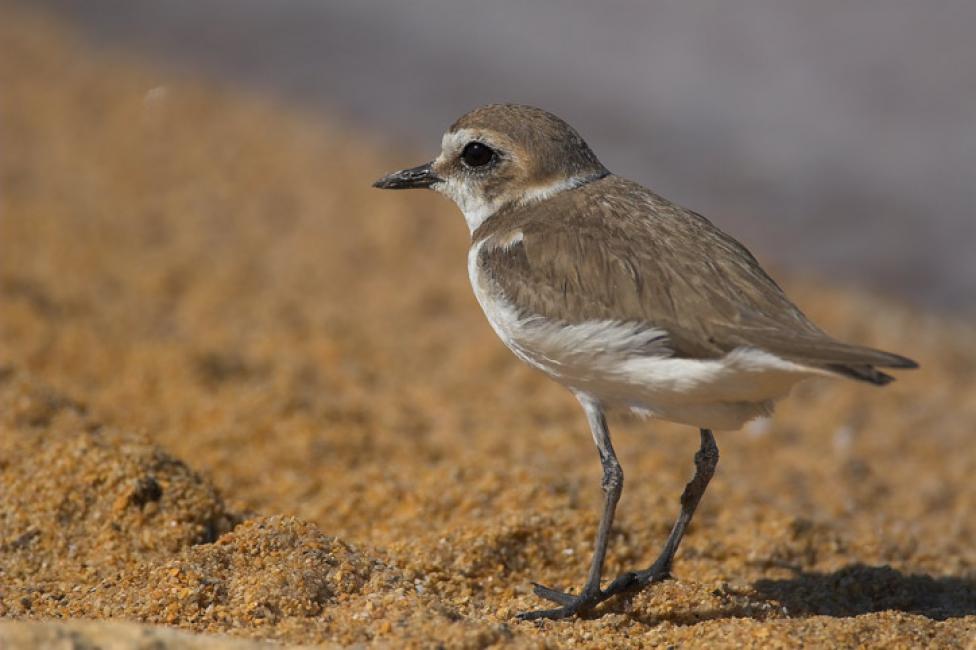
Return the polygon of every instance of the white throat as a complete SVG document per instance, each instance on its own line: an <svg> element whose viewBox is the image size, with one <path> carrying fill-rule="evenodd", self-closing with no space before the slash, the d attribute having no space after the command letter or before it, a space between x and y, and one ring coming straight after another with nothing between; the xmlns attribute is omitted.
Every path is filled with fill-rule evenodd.
<svg viewBox="0 0 976 650"><path fill-rule="evenodd" d="M485 220L496 212L503 204L504 200L486 201L482 195L473 188L472 184L463 182L456 178L451 178L436 184L432 188L449 198L456 204L463 214L470 232L473 233Z"/></svg>
<svg viewBox="0 0 976 650"><path fill-rule="evenodd" d="M504 195L493 201L487 201L473 184L463 182L456 178L450 178L431 187L454 201L463 214L471 234L487 219L497 212L501 207L512 200L511 195ZM516 199L518 205L525 206L547 199L565 190L577 187L585 183L587 179L579 177L571 177L540 186L531 187Z"/></svg>

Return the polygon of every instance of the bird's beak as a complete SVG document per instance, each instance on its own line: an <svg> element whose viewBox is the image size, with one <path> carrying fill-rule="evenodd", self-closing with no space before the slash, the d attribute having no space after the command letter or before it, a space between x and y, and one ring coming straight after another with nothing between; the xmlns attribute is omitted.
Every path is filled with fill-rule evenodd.
<svg viewBox="0 0 976 650"><path fill-rule="evenodd" d="M374 182L372 187L383 189L403 189L428 188L432 185L443 180L434 173L432 167L432 161L419 166L394 172Z"/></svg>

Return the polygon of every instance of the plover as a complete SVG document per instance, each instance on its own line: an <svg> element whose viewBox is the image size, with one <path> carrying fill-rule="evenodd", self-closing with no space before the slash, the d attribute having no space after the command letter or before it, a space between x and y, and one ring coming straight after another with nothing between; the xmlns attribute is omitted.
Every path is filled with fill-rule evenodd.
<svg viewBox="0 0 976 650"><path fill-rule="evenodd" d="M577 595L535 584L534 592L558 607L519 614L521 619L562 618L586 612L613 595L668 578L677 547L717 466L719 454L712 429L735 430L754 417L771 414L774 401L786 395L795 383L814 376L842 376L882 386L894 379L877 368L916 368L916 362L902 356L839 341L827 335L797 308L745 247L702 216L673 203L638 184L608 172L574 128L551 113L524 105L500 104L477 108L458 119L443 136L440 155L429 163L389 174L373 185L383 189L431 188L452 199L463 213L473 238L467 264L474 293L495 332L517 357L569 388L583 407L602 463L604 504L587 580ZM680 513L659 556L647 569L624 573L604 587L600 586L609 533L624 480L604 417L608 409L622 409L700 428L700 448L694 457L695 473L680 497Z"/></svg>

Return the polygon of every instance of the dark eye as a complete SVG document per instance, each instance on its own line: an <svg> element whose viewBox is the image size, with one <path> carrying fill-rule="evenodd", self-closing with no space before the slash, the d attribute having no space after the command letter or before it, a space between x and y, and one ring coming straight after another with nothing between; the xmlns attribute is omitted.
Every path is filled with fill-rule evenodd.
<svg viewBox="0 0 976 650"><path fill-rule="evenodd" d="M464 148L462 152L461 157L465 164L471 167L481 167L491 162L495 155L494 150L480 142L469 142Z"/></svg>

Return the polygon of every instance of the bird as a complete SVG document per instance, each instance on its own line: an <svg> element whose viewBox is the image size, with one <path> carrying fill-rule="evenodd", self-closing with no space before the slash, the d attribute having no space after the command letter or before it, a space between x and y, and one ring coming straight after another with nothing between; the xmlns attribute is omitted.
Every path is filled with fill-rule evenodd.
<svg viewBox="0 0 976 650"><path fill-rule="evenodd" d="M816 376L844 377L883 387L894 378L880 369L916 369L917 363L904 356L839 341L814 324L786 295L747 248L706 218L606 169L574 127L552 113L525 104L491 104L474 109L456 120L442 137L440 154L432 161L383 176L372 185L382 189L429 188L451 199L462 212L472 237L467 262L473 292L496 335L517 357L569 389L582 406L602 464L603 507L586 581L576 594L534 583L534 594L556 606L517 614L521 620L560 619L585 615L607 599L669 578L675 554L718 464L719 454L713 430L736 430L755 417L771 415L775 401L786 396L796 383ZM612 445L606 413L622 411L696 427L700 437L693 476L680 496L680 512L657 559L646 569L625 572L602 587L609 535L623 486L623 472Z"/></svg>

